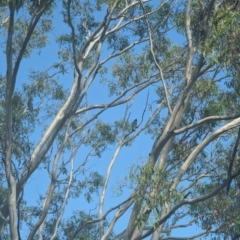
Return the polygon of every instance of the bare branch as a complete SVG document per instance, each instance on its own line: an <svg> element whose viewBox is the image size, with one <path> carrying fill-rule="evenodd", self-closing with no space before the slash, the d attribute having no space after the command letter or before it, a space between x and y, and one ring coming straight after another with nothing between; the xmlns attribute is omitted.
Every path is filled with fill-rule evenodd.
<svg viewBox="0 0 240 240"><path fill-rule="evenodd" d="M76 232L75 232L71 238L71 240L75 239L77 235L81 232L82 229L89 224L96 223L100 221L103 221L108 215L108 214L116 209L120 208L123 205L125 205L125 207L123 207L124 211L125 211L130 207L133 202L133 197L134 197L133 195L128 198L128 199L114 207L110 208L102 217L101 219L94 220L88 221L82 226L80 226Z"/></svg>
<svg viewBox="0 0 240 240"><path fill-rule="evenodd" d="M42 213L38 221L32 229L28 237L28 240L34 239L33 238L39 228L43 223L43 222L46 218L50 205L56 182L57 179L56 178L57 165L59 161L61 155L64 149L65 145L69 138L68 130L69 130L71 119L68 122L65 132L64 138L63 141L60 146L54 160L53 165L51 180L51 181L48 188L47 195L45 199L43 204L43 208Z"/></svg>
<svg viewBox="0 0 240 240"><path fill-rule="evenodd" d="M43 7L39 10L37 14L33 16L28 28L26 37L25 38L21 48L17 57L13 71L13 76L12 74L13 80L13 84L11 90L12 95L16 84L16 79L20 65L21 62L24 54L26 50L28 44L35 28L41 17L45 11L53 1L54 0L46 0L42 6Z"/></svg>
<svg viewBox="0 0 240 240"><path fill-rule="evenodd" d="M192 40L191 25L190 12L191 8L192 0L188 0L186 11L186 29L188 44L188 50L189 52L187 60L186 69L186 76L185 74L186 80L187 85L190 82L192 73L192 64L193 58L195 51L195 49L192 44Z"/></svg>
<svg viewBox="0 0 240 240"><path fill-rule="evenodd" d="M174 179L174 180L173 184L171 188L172 190L175 189L176 186L180 180L183 175L191 164L195 159L198 154L212 141L225 132L240 125L240 118L237 118L221 127L211 134L200 143L189 156L179 170L178 173Z"/></svg>
<svg viewBox="0 0 240 240"><path fill-rule="evenodd" d="M14 82L12 72L12 58L13 56L12 41L14 30L14 11L12 7L10 7L10 17L8 29L8 34L6 51L7 55L7 70L6 81L7 85L6 90L5 107L6 111L5 122L5 157L4 161L5 167L6 177L8 185L8 206L10 226L10 233L12 239L18 239L17 219L16 209L17 209L16 181L12 169L12 164L11 160L12 156L12 125L13 121L12 116L12 94L14 87ZM5 217L2 218L5 219Z"/></svg>
<svg viewBox="0 0 240 240"><path fill-rule="evenodd" d="M60 212L60 214L58 218L57 219L55 226L53 235L51 236L51 240L55 239L57 235L58 228L61 220L64 213L65 207L67 203L68 198L70 190L70 187L72 182L74 170L74 159L77 152L76 149L72 157L71 158L71 167L70 172L69 179L66 191L64 198L64 200L61 207Z"/></svg>
<svg viewBox="0 0 240 240"><path fill-rule="evenodd" d="M212 116L204 118L200 120L195 123L189 125L180 129L174 130L175 135L176 134L179 134L184 132L188 130L199 126L205 123L215 121L230 120L235 119L240 117L240 115L235 115L237 116Z"/></svg>
<svg viewBox="0 0 240 240"><path fill-rule="evenodd" d="M148 32L150 44L150 48L152 56L153 56L154 62L158 69L160 74L164 89L166 102L169 110L170 114L172 114L172 109L169 100L169 96L165 81L163 74L162 69L159 64L156 58L153 47L153 43L151 27L150 26L147 15L146 14L143 4L141 0L138 0L140 5L141 5L142 9L144 13L144 18L146 22L148 28ZM167 2L163 2L160 7L161 7Z"/></svg>

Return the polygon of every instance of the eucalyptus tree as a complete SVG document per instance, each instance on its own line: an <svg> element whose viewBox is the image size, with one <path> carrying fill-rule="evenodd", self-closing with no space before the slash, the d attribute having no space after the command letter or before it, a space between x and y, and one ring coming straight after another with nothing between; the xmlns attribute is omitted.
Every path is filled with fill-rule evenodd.
<svg viewBox="0 0 240 240"><path fill-rule="evenodd" d="M201 0L176 1L106 0L85 1L69 0L58 1L48 0L6 0L0 2L2 60L0 77L1 81L1 146L0 231L3 239L144 239L150 236L152 240L165 239L174 234L173 230L186 228L192 225L199 225L199 234L184 236L192 239L202 236L238 238L240 233L239 222L239 176L240 172L239 149L240 134L239 91L239 1ZM33 188L33 182L39 186Z"/></svg>

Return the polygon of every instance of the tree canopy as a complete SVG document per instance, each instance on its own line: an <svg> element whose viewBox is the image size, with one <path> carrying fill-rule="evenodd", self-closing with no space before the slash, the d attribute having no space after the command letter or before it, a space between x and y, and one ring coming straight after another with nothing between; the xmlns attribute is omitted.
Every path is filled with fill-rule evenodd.
<svg viewBox="0 0 240 240"><path fill-rule="evenodd" d="M147 0L65 0L61 1L45 0L0 0L0 37L1 41L0 90L0 136L1 140L0 151L0 239L73 239L129 240L152 239L195 239L199 238L224 239L239 239L240 234L240 79L239 57L240 53L240 4L238 0L165 0L161 1ZM183 231L197 225L198 232ZM178 235L180 231L187 234Z"/></svg>

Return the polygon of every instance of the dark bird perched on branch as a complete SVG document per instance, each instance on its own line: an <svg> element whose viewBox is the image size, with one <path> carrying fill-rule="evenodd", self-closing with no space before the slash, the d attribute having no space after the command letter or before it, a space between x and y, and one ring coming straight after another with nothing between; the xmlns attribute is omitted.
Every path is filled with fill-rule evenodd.
<svg viewBox="0 0 240 240"><path fill-rule="evenodd" d="M135 131L137 127L137 119L136 119L131 123L132 131Z"/></svg>
<svg viewBox="0 0 240 240"><path fill-rule="evenodd" d="M33 108L33 101L32 97L29 97L27 104L28 109L31 113L34 109Z"/></svg>

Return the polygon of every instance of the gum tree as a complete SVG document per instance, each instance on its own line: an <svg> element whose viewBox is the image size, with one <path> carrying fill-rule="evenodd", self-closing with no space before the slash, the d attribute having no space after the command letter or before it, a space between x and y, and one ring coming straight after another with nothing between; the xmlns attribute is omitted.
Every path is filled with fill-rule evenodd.
<svg viewBox="0 0 240 240"><path fill-rule="evenodd" d="M127 239L167 239L174 229L185 228L194 224L199 226L199 233L188 237L209 236L239 238L239 215L233 209L239 209L239 140L240 136L239 91L239 6L238 1L139 1L107 0L85 1L65 0L9 1L0 2L2 60L1 71L1 151L0 228L3 239ZM41 192L35 191L36 202L31 203L31 179L37 178ZM118 165L121 172L115 170ZM114 201L108 202L114 196Z"/></svg>

